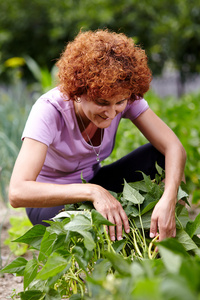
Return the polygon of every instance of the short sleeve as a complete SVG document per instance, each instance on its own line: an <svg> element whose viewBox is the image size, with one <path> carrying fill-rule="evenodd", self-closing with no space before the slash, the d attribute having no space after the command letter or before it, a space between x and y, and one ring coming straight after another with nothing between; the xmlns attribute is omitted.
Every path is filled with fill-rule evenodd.
<svg viewBox="0 0 200 300"><path fill-rule="evenodd" d="M141 114L149 108L149 106L146 100L144 99L139 99L141 100L136 100L132 103L128 104L122 115L123 118L126 118L131 120L132 121L134 120Z"/></svg>
<svg viewBox="0 0 200 300"><path fill-rule="evenodd" d="M48 146L52 143L56 135L56 130L59 116L59 112L57 110L48 100L44 99L40 99L36 101L36 102L33 106L28 117L24 130L22 134L22 140L26 137L34 139L47 145Z"/></svg>

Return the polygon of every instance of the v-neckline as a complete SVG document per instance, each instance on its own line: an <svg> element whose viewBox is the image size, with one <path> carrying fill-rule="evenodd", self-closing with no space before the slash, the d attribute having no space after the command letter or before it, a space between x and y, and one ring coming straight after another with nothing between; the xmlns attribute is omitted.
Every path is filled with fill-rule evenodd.
<svg viewBox="0 0 200 300"><path fill-rule="evenodd" d="M102 129L103 131L103 133L101 137L101 129L96 126L90 121L90 122L86 128L84 129L82 124L81 123L79 118L76 113L75 104L76 103L73 103L74 111L74 117L76 118L76 122L79 129L80 134L85 142L89 145L91 146L98 147L100 146L103 140L104 134L104 129ZM91 139L92 145L90 142ZM83 129L83 131L80 130ZM102 139L100 138L102 137ZM88 139L90 138L90 140ZM88 137L89 135L89 138Z"/></svg>

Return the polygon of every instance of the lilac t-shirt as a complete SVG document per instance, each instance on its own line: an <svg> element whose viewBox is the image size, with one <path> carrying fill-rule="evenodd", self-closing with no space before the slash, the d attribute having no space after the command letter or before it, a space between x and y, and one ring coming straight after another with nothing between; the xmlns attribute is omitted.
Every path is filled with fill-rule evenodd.
<svg viewBox="0 0 200 300"><path fill-rule="evenodd" d="M100 164L96 159L96 155L91 145L88 144L83 138L79 128L75 114L73 102L72 100L64 99L58 88L54 88L39 98L33 106L26 123L24 131L22 135L22 139L26 137L39 141L47 145L48 147L46 158L41 171L36 181L62 184L71 183L81 183L81 174L86 181L90 180L100 168ZM133 120L148 108L147 102L143 99L141 99L127 105L124 111L118 114L113 120L110 126L104 129L104 134L101 146L101 150L99 156L101 161L108 157L111 153L114 147L116 132L121 118L126 118ZM99 151L99 146L95 147L97 154Z"/></svg>

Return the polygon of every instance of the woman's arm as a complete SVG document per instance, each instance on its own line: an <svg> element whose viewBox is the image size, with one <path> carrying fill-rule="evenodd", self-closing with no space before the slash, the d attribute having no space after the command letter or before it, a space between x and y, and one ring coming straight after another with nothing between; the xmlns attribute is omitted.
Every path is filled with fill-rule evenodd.
<svg viewBox="0 0 200 300"><path fill-rule="evenodd" d="M14 167L10 182L9 193L9 198L10 202L13 207L46 207L57 206L62 205L68 203L73 203L79 201L84 201L88 198L90 198L90 193L86 191L82 192L82 185L80 184L76 185L76 187L73 185L61 185L57 184L45 183L36 182L36 178L41 170L44 163L47 151L47 146L44 144L32 139L26 138L24 140L19 154Z"/></svg>
<svg viewBox="0 0 200 300"><path fill-rule="evenodd" d="M120 203L106 190L100 186L93 184L56 184L36 182L36 179L41 170L44 163L47 151L47 146L44 144L32 139L26 138L24 140L19 154L14 167L10 182L9 193L9 199L12 206L16 208L19 207L50 207L85 201L91 201L96 209L111 222L116 224L117 238L121 240L122 234L122 223L127 233L129 229L128 219ZM115 238L115 229L112 225L110 228L110 236L113 241Z"/></svg>
<svg viewBox="0 0 200 300"><path fill-rule="evenodd" d="M184 170L186 159L186 153L181 143L177 137L171 129L150 109L148 109L143 113L133 122L144 135L156 149L162 153L165 157L165 189L163 195L160 200L155 207L152 216L151 221L150 236L153 237L157 235L159 230L159 240L176 235L175 210L175 204L176 206L178 188L182 180L184 180Z"/></svg>

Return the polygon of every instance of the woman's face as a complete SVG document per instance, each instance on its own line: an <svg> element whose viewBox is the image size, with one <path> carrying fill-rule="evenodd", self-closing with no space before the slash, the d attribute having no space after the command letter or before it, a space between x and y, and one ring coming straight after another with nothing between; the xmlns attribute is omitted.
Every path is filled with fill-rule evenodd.
<svg viewBox="0 0 200 300"><path fill-rule="evenodd" d="M116 116L118 114L123 111L126 107L128 99L127 95L119 95L106 99L99 98L93 101L88 101L86 95L82 95L81 98L81 102L77 103L79 112L82 118L85 123L91 122L97 126L99 128L106 128L110 125L112 121Z"/></svg>

